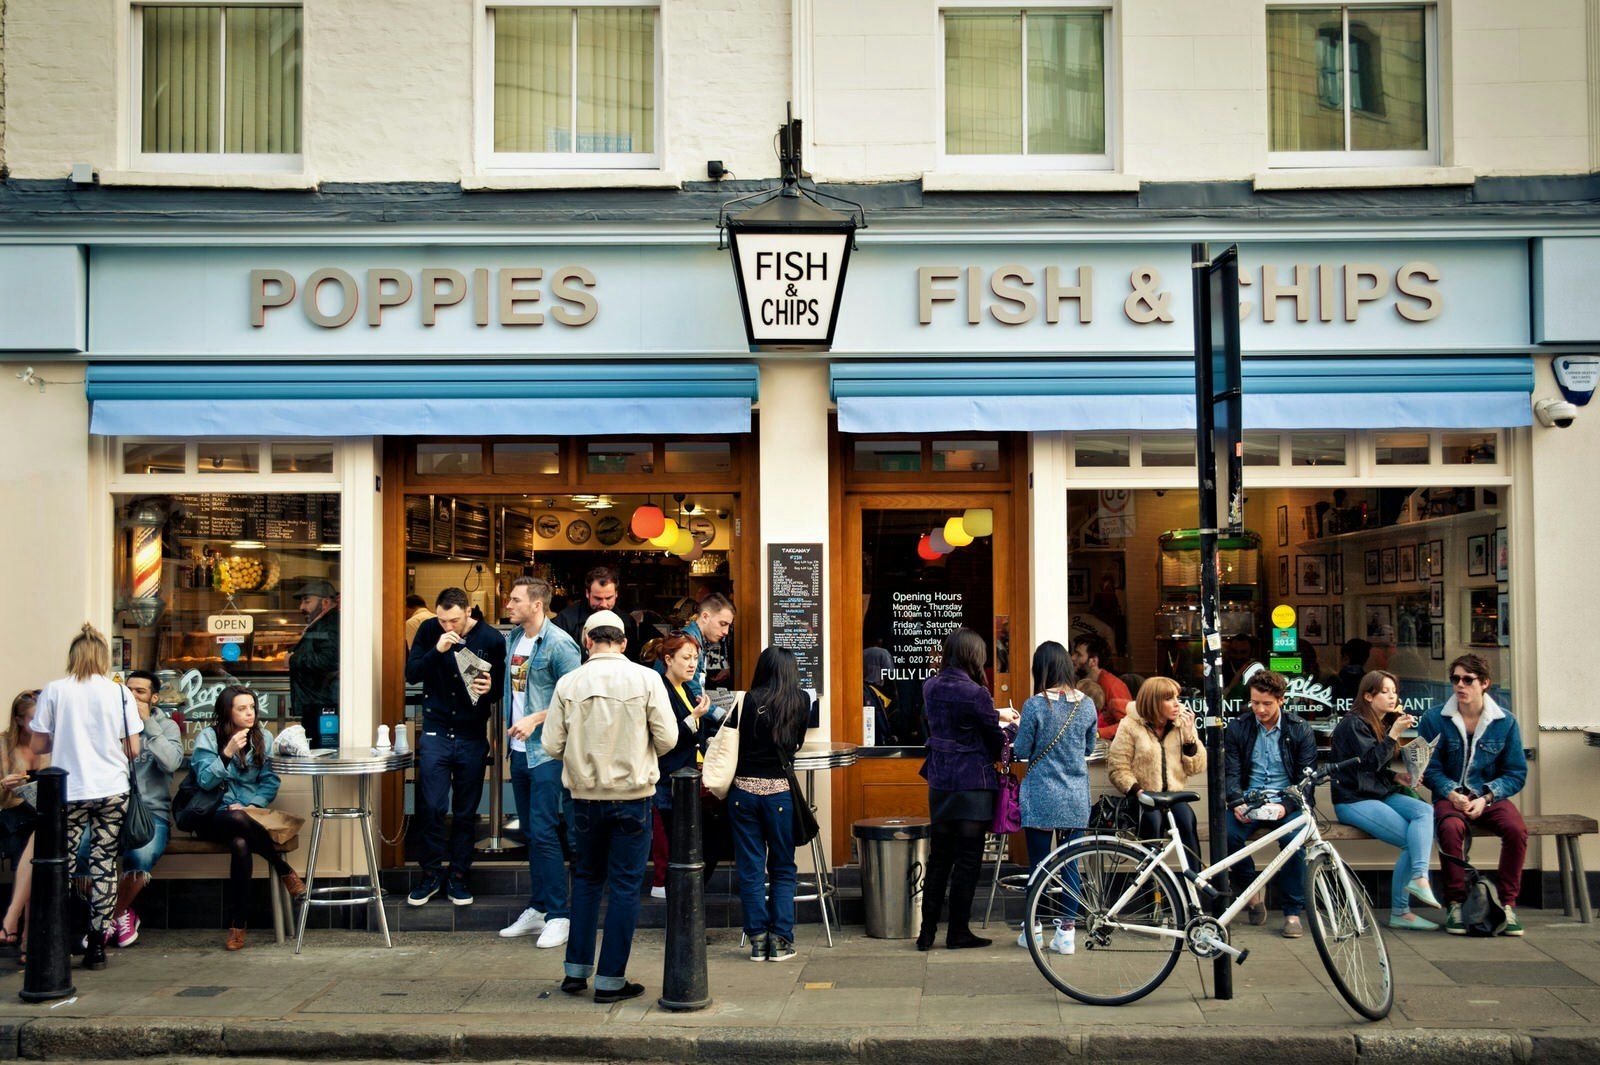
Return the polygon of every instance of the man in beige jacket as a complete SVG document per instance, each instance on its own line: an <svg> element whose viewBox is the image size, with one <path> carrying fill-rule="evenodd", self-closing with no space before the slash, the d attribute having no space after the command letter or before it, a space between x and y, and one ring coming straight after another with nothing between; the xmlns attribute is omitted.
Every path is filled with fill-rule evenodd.
<svg viewBox="0 0 1600 1065"><path fill-rule="evenodd" d="M628 661L623 623L612 610L598 610L587 617L582 633L589 660L557 681L543 729L543 743L550 756L563 762L562 781L573 797L576 835L570 934L566 946L562 991L576 995L586 990L589 975L595 978L594 1002L607 1004L638 996L645 988L625 978L637 919L641 886L651 838L651 801L659 774L657 757L671 750L679 737L663 681L654 670ZM610 883L604 935L597 969L595 951L601 892Z"/></svg>

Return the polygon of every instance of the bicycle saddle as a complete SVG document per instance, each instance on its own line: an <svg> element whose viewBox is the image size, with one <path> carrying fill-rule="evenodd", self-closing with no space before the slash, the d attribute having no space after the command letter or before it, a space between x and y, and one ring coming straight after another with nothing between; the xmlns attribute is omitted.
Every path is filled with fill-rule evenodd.
<svg viewBox="0 0 1600 1065"><path fill-rule="evenodd" d="M1154 809L1165 809L1179 803L1185 803L1198 801L1200 797L1198 793L1190 791L1172 792L1160 792L1140 791L1137 796L1138 802L1143 806Z"/></svg>

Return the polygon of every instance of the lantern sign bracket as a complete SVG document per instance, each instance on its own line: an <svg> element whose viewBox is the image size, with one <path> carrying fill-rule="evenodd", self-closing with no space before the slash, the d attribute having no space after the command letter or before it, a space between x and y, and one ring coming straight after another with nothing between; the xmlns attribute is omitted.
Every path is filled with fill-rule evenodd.
<svg viewBox="0 0 1600 1065"><path fill-rule="evenodd" d="M814 182L809 186L802 184L802 120L793 118L791 103L786 109L786 123L778 128L774 138L774 147L782 172L782 183L779 187L760 190L725 202L719 210L718 223L719 242L717 250L728 250L729 209L740 205L759 206L775 198L806 199L826 209L825 200L849 208L848 215L853 224L850 239L852 250L858 250L854 238L855 231L868 228L863 206L857 202L817 188Z"/></svg>

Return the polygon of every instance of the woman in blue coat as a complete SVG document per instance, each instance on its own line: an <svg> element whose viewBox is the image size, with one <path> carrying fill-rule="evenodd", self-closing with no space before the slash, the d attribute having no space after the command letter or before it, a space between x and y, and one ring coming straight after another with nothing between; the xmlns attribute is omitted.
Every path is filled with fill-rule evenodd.
<svg viewBox="0 0 1600 1065"><path fill-rule="evenodd" d="M1058 832L1069 838L1087 824L1090 806L1087 760L1096 747L1098 715L1094 701L1073 688L1071 660L1063 644L1048 640L1037 647L1032 660L1033 695L1023 705L1014 747L1015 756L1029 763L1020 791L1021 823L1024 828L1030 872L1034 873L1056 845ZM1061 955L1074 953L1075 928L1071 913L1053 919L1054 931L1048 949ZM1034 925L1031 935L1042 940L1042 926ZM1028 928L1018 938L1019 946L1027 946ZM1076 883L1068 883L1069 892L1076 889Z"/></svg>
<svg viewBox="0 0 1600 1065"><path fill-rule="evenodd" d="M998 784L994 765L1004 745L1001 720L985 682L986 643L975 631L960 627L944 639L941 669L924 683L923 692L929 750L920 774L928 781L932 840L923 894L921 926L916 948L924 952L932 947L948 889L949 907L946 947L952 949L989 946L991 941L972 934L969 925L971 907L981 870L984 839L992 820ZM1005 710L1007 723L1015 720L1014 711Z"/></svg>

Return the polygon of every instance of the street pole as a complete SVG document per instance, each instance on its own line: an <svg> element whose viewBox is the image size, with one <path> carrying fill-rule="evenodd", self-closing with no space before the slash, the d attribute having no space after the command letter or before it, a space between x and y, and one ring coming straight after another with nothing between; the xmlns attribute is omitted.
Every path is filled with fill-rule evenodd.
<svg viewBox="0 0 1600 1065"><path fill-rule="evenodd" d="M701 771L688 766L671 774L672 816L667 883L667 918L663 982L659 1005L665 1010L680 1012L703 1009L712 1004L708 984L700 800Z"/></svg>
<svg viewBox="0 0 1600 1065"><path fill-rule="evenodd" d="M1209 861L1214 865L1227 857L1227 817L1223 728L1222 637L1219 618L1220 594L1217 552L1219 525L1216 467L1217 403L1223 401L1229 446L1229 521L1236 524L1241 503L1240 465L1236 465L1239 399L1236 372L1223 366L1230 357L1237 363L1237 266L1234 254L1219 256L1221 276L1213 280L1214 265L1207 243L1194 243L1191 255L1194 309L1199 543L1201 558L1201 626L1209 807ZM1220 953L1214 960L1214 995L1219 1001L1233 998L1232 959ZM1219 918L1231 902L1230 877L1222 876L1208 905L1211 915ZM1220 281L1220 298L1214 302L1215 282Z"/></svg>
<svg viewBox="0 0 1600 1065"><path fill-rule="evenodd" d="M32 779L37 782L37 802L38 820L35 828L32 891L28 922L27 962L20 999L32 1003L68 997L76 992L70 976L70 946L67 913L68 871L66 802L67 770L52 767L33 772Z"/></svg>

